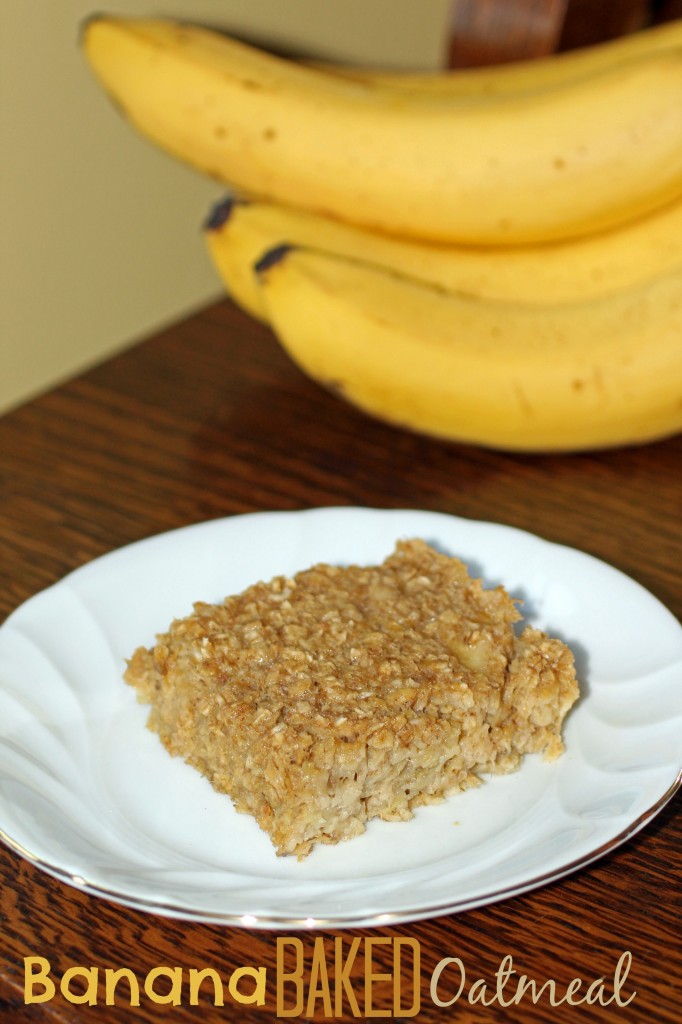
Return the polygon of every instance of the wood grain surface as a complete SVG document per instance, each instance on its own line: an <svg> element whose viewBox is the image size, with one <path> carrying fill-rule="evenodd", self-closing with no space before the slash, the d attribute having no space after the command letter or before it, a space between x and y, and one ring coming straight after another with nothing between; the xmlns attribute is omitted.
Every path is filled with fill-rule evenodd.
<svg viewBox="0 0 682 1024"><path fill-rule="evenodd" d="M588 551L633 576L681 617L682 437L641 448L567 456L515 456L436 442L374 422L307 380L287 359L269 332L224 300L0 419L0 617L78 565L129 542L196 521L248 511L338 505L421 508L510 524ZM409 1016L413 978L405 962L396 1009L392 981L378 982L364 1003L366 970L359 958L349 975L358 1008L346 996L336 1008L314 998L297 1017L316 1020L382 1017L423 1021L631 1022L637 1024L675 1024L682 999L680 961L680 801L675 799L647 828L602 861L544 889L479 910L389 929L321 933L324 959L332 973L336 938L342 938L342 953L357 936L376 973L391 974L395 942L366 946L370 937L416 939L421 956L418 1013ZM53 880L0 845L0 1018L1 1022L260 1021L277 1020L275 979L278 934L169 921L92 898ZM75 1005L57 991L49 1003L24 1004L24 958L28 956L45 956L57 983L70 966L129 967L141 981L157 966L214 967L226 984L235 969L248 965L267 968L266 1005L238 1005L227 993L224 1007L214 1006L208 991L199 1005L162 1005L143 997L132 1011L122 986L115 1004ZM627 1005L553 1005L527 997L512 1009L465 1002L476 979L486 979L491 993L503 958L511 956L514 969L541 984L553 978L559 996L575 977L590 983L602 975L612 989L614 970L625 953L633 958L621 999L637 994ZM431 973L444 958L460 958L467 989L450 1009L436 1006L428 993ZM452 969L441 977L440 999L453 995L459 982ZM315 949L315 934L301 935L307 971Z"/></svg>

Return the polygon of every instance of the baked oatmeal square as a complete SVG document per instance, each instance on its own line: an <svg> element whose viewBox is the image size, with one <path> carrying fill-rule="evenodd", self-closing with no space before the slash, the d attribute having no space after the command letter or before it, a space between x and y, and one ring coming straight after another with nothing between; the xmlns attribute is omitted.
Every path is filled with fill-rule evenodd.
<svg viewBox="0 0 682 1024"><path fill-rule="evenodd" d="M561 722L579 695L572 655L567 645L529 626L517 635L520 612L503 587L485 588L458 559L442 554L422 540L405 540L381 565L341 567L321 563L290 577L257 583L220 604L197 603L191 615L174 621L151 649L138 648L130 660L124 678L151 707L148 723L171 754L180 756L209 779L216 790L230 795L237 810L251 814L270 837L278 854L305 857L316 843L336 843L362 834L369 819L408 820L419 805L442 800L447 794L479 784L481 774L513 771L526 753L562 754Z"/></svg>

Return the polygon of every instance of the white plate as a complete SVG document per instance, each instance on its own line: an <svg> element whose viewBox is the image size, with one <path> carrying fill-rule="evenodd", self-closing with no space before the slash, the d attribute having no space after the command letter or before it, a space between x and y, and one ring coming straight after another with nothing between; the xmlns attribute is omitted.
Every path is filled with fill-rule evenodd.
<svg viewBox="0 0 682 1024"><path fill-rule="evenodd" d="M469 909L538 887L590 863L633 835L661 809L679 786L682 751L682 627L656 599L635 582L596 559L508 527L425 512L332 508L301 512L263 513L210 521L139 542L90 563L24 604L0 627L0 836L8 846L52 875L87 892L157 914L216 923L275 928L385 925ZM523 599L526 619L570 643L576 655L583 695L565 722L566 754L553 764L530 756L516 774L488 779L481 787L420 810L409 823L372 822L365 835L341 845L317 847L304 862L276 857L265 833L180 759L171 759L145 724L147 711L121 679L125 658L190 609L194 599L217 601L255 581L294 572L318 561L371 563L384 559L398 538L419 536L464 559L473 573Z"/></svg>

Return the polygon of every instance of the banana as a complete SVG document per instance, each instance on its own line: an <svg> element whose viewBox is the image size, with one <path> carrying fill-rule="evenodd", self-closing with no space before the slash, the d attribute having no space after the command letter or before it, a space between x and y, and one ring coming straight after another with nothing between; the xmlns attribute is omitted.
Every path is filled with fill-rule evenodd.
<svg viewBox="0 0 682 1024"><path fill-rule="evenodd" d="M653 281L617 295L559 307L503 303L444 292L371 265L311 249L279 247L262 258L257 269L270 323L284 348L303 371L366 412L395 425L448 440L516 451L573 451L644 443L682 430L682 264Z"/></svg>
<svg viewBox="0 0 682 1024"><path fill-rule="evenodd" d="M139 130L171 153L239 190L390 233L443 242L509 244L564 238L611 227L651 211L682 195L682 50L637 57L601 72L540 93L526 94L483 105L401 93L351 81L281 59L206 30L157 20L100 17L89 20L82 33L84 52L103 87Z"/></svg>
<svg viewBox="0 0 682 1024"><path fill-rule="evenodd" d="M283 242L324 250L373 263L449 290L484 297L535 304L570 303L626 289L659 275L682 262L682 199L621 228L574 240L533 246L485 248L442 246L405 240L354 227L317 214L265 202L229 198L215 206L206 223L205 239L214 264L234 301L258 320L268 319L253 265L263 252Z"/></svg>
<svg viewBox="0 0 682 1024"><path fill-rule="evenodd" d="M466 67L437 72L398 72L319 62L312 65L327 72L376 86L462 99L487 99L552 88L580 77L597 73L639 55L650 54L682 46L682 18L648 28L605 42L540 58L516 61L486 67Z"/></svg>

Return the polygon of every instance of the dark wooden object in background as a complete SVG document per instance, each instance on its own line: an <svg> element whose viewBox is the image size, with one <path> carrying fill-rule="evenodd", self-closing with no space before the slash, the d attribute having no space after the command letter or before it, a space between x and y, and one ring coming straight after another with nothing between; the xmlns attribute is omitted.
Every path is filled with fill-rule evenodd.
<svg viewBox="0 0 682 1024"><path fill-rule="evenodd" d="M652 24L682 17L682 0L621 0L599 3L594 0L453 0L450 35L449 65L454 68L475 64L490 65L545 56L554 52L592 45L627 34Z"/></svg>
<svg viewBox="0 0 682 1024"><path fill-rule="evenodd" d="M654 16L654 20L659 21L663 21L674 20L682 17L682 0L658 0L653 4Z"/></svg>
<svg viewBox="0 0 682 1024"><path fill-rule="evenodd" d="M451 30L450 65L454 68L475 64L488 65L545 56L557 49L569 0L519 0L512 4L505 0L453 0Z"/></svg>
<svg viewBox="0 0 682 1024"><path fill-rule="evenodd" d="M636 31L654 22L655 18L654 5L648 0L618 0L618 2L596 3L592 0L569 0L558 48L563 50L592 45Z"/></svg>
<svg viewBox="0 0 682 1024"><path fill-rule="evenodd" d="M307 380L287 359L270 333L224 300L0 419L0 619L31 595L83 563L131 541L200 520L254 510L333 505L422 508L507 523L583 549L630 573L682 618L680 515L682 511L682 437L641 448L570 456L515 456L436 442L372 421ZM419 1024L455 1019L487 1024L513 1019L531 1024L645 1024L677 1024L681 999L680 942L682 847L680 801L676 800L644 831L603 860L550 887L490 907L374 933L418 939L426 977L443 957L461 957L469 978L493 979L504 955L512 955L515 969L540 981L555 979L562 993L572 978L610 977L625 950L634 956L626 993L638 993L630 1006L553 1007L527 999L513 1011L458 1004L448 1012L432 1005L424 982ZM105 1024L238 1020L246 1024L276 1020L272 986L264 1009L234 1005L161 1007L143 998L133 1017L127 1005L71 1006L58 993L52 1003L23 1007L23 956L47 956L58 979L69 966L130 967L140 978L160 964L215 968L224 979L243 964L266 967L273 978L275 934L168 921L91 898L54 881L0 845L0 1021ZM361 968L351 975L360 995L364 975ZM302 934L307 958L311 957L313 936ZM380 1008L389 1009L390 989L384 986ZM370 930L353 930L343 937L371 935Z"/></svg>
<svg viewBox="0 0 682 1024"><path fill-rule="evenodd" d="M452 42L450 62L452 68L465 68L477 65L493 65L509 60L522 60L546 55L556 50L569 0L520 0L516 4L501 0L454 0L451 33Z"/></svg>

